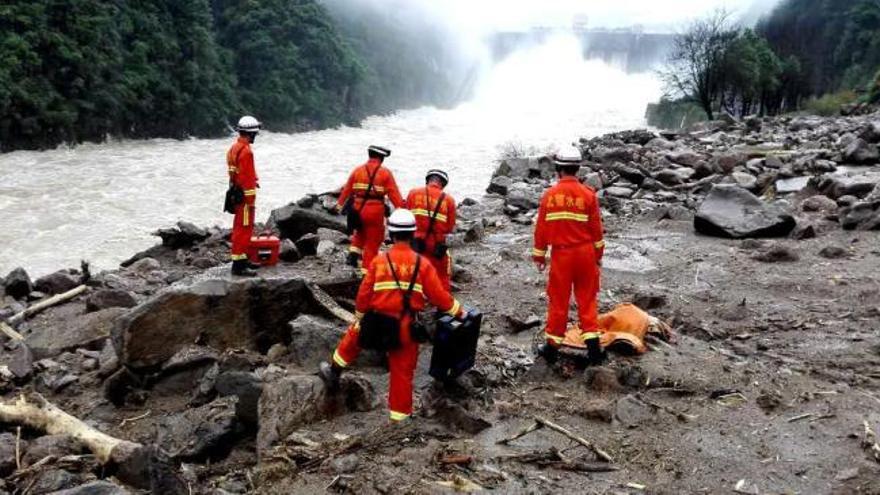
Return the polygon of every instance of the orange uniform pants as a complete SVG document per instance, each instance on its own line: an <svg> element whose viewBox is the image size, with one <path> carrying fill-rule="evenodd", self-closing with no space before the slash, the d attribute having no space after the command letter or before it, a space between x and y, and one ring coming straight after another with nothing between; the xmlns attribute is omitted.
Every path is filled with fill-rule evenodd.
<svg viewBox="0 0 880 495"><path fill-rule="evenodd" d="M440 280L442 285L447 291L451 292L451 283L452 261L451 257L448 253L442 258L436 258L431 255L427 256L434 267Z"/></svg>
<svg viewBox="0 0 880 495"><path fill-rule="evenodd" d="M385 239L385 206L383 202L376 200L370 200L364 206L360 213L362 228L354 232L351 238L351 251L362 255L362 267L361 272L365 274L372 261L378 253L381 246Z"/></svg>
<svg viewBox="0 0 880 495"><path fill-rule="evenodd" d="M409 318L404 318L401 327L401 347L387 353L389 372L389 386L388 403L391 421L400 421L409 418L413 411L413 379L419 353L419 344L410 339ZM335 364L343 368L347 367L355 361L361 350L358 340L359 336L359 327L352 325L347 330L334 353L333 358Z"/></svg>
<svg viewBox="0 0 880 495"><path fill-rule="evenodd" d="M247 252L254 230L255 205L240 204L236 207L233 222L231 237L231 259L234 261L247 259Z"/></svg>
<svg viewBox="0 0 880 495"><path fill-rule="evenodd" d="M547 325L545 331L548 343L557 346L561 344L564 338L568 322L568 312L573 288L577 305L580 327L583 334L597 331L599 279L599 269L594 246L587 243L581 245L569 247L553 247L551 251L549 281L547 285L548 307Z"/></svg>

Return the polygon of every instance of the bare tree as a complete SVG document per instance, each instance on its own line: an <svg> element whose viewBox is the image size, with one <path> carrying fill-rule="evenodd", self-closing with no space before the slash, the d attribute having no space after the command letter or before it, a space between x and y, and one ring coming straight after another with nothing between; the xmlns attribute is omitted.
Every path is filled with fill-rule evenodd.
<svg viewBox="0 0 880 495"><path fill-rule="evenodd" d="M683 97L694 101L700 105L710 120L714 119L714 105L725 86L723 66L727 49L738 36L738 30L729 23L730 12L720 9L705 18L694 21L685 31L677 36L666 67L661 73L668 92L675 96Z"/></svg>

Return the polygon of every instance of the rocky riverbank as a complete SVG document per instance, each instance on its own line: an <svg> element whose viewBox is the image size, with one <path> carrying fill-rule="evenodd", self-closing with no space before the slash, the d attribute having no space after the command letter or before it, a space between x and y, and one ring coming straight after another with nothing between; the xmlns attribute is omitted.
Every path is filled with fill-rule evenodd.
<svg viewBox="0 0 880 495"><path fill-rule="evenodd" d="M115 271L64 270L32 282L22 270L4 277L0 316L15 324L0 335L0 389L5 408L22 395L36 403L39 395L96 430L145 448L150 475L131 469L131 457L106 459L70 436L8 420L0 426L0 493L124 493L150 490L160 493L438 493L451 491L645 493L880 493L880 446L872 432L880 428L880 284L878 280L880 224L880 114L842 118L789 118L707 123L684 133L625 132L582 141L583 179L600 193L609 243L603 272L602 309L630 301L671 323L677 335L673 344L656 341L645 356L613 356L609 363L564 379L531 356L543 319L543 279L528 263L531 227L542 190L552 181L551 164L540 157L502 161L484 198L460 198L461 224L452 241L457 297L487 314L477 367L450 390L434 384L425 371L431 349L424 349L417 380L418 412L414 422L398 428L388 425L384 402L387 380L381 356L364 356L337 394L327 394L314 374L315 364L328 356L350 317L357 281L343 264L346 241L342 219L327 213L333 196L307 196L273 212L268 227L284 237L282 263L250 281L228 278L228 231L182 224L158 233L163 243L130 259ZM54 296L80 290L72 299L32 314L23 313ZM571 436L583 438L613 459L604 463ZM506 441L536 424L535 432ZM546 427L547 420L571 435Z"/></svg>

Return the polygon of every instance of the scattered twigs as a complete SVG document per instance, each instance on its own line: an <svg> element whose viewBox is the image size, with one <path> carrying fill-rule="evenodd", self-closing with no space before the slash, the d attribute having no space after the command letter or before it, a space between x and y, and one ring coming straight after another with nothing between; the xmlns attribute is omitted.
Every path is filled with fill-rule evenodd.
<svg viewBox="0 0 880 495"><path fill-rule="evenodd" d="M495 459L513 461L525 464L535 464L541 467L548 467L565 471L582 472L607 472L616 471L620 468L604 462L597 462L593 463L577 460L567 459L557 448L551 448L550 450L541 452L541 451L519 454L507 455L498 457Z"/></svg>
<svg viewBox="0 0 880 495"><path fill-rule="evenodd" d="M125 418L120 422L119 427L121 428L126 426L127 424L135 422L146 418L151 414L151 410L149 410L144 413L140 415L130 418Z"/></svg>
<svg viewBox="0 0 880 495"><path fill-rule="evenodd" d="M683 412L653 401L647 398L642 393L637 393L636 398L640 401L655 409L664 411L676 417L679 421L686 422L694 420L698 418L698 416L688 414Z"/></svg>
<svg viewBox="0 0 880 495"><path fill-rule="evenodd" d="M614 462L613 458L607 453L586 439L573 433L567 429L545 418L538 416L533 416L534 422L530 425L513 436L498 441L497 444L507 444L541 428L545 427L557 432L565 436L579 444L589 449L601 460L610 463Z"/></svg>
<svg viewBox="0 0 880 495"><path fill-rule="evenodd" d="M19 426L15 429L17 430L16 435L15 454L16 470L21 470L21 427Z"/></svg>
<svg viewBox="0 0 880 495"><path fill-rule="evenodd" d="M804 419L811 418L816 415L813 413L806 413L804 414L798 415L791 418L787 419L787 422L791 423L799 421Z"/></svg>
<svg viewBox="0 0 880 495"><path fill-rule="evenodd" d="M33 305L9 318L8 323L11 325L16 325L22 321L32 316L49 308L68 301L78 296L87 290L87 286L81 285L64 293L53 296Z"/></svg>

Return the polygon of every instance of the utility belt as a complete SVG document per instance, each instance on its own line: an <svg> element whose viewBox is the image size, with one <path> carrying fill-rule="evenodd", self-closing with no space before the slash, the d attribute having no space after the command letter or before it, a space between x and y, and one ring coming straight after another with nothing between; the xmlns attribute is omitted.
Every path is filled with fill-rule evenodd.
<svg viewBox="0 0 880 495"><path fill-rule="evenodd" d="M585 242L573 244L563 245L552 244L551 247L553 251L563 251L570 250L579 249L586 246L591 246L594 244L589 241L585 241Z"/></svg>

